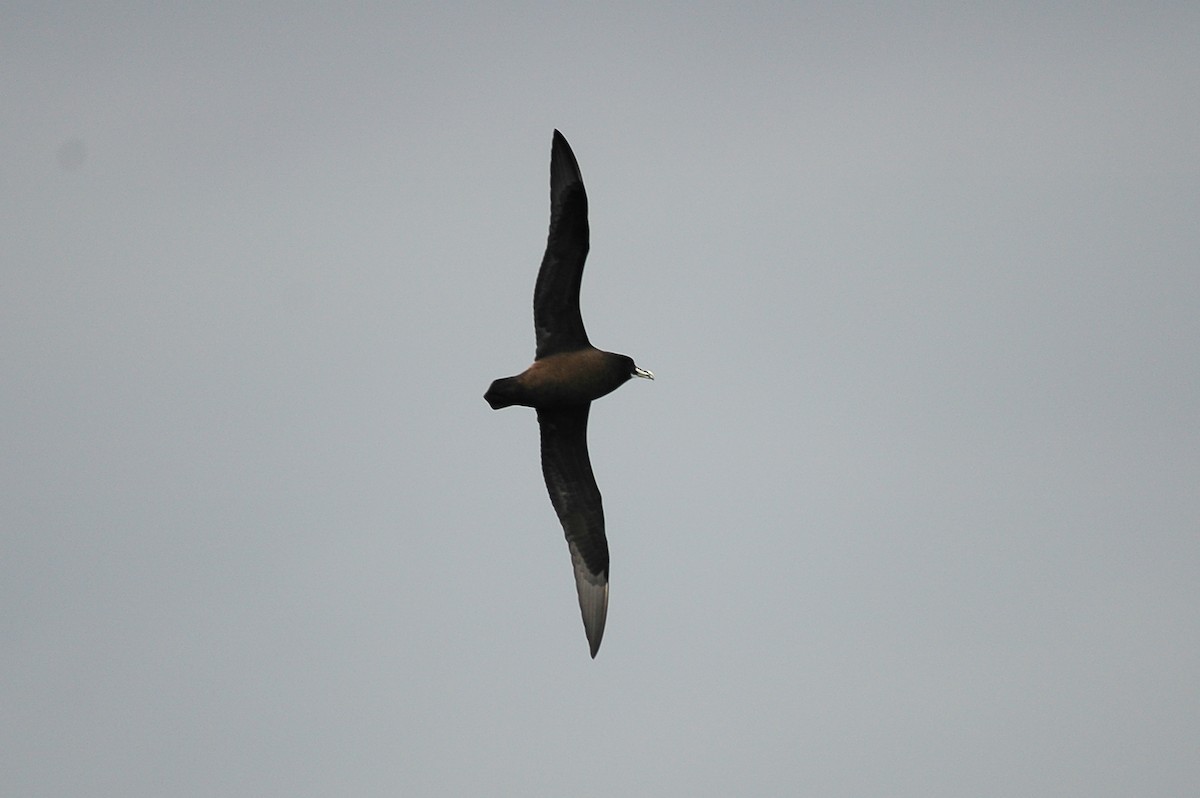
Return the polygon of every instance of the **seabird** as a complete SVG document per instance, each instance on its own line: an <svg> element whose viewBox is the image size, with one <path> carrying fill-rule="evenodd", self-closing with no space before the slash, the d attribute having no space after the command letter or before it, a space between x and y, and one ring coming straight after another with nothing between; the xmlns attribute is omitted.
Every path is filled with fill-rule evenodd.
<svg viewBox="0 0 1200 798"><path fill-rule="evenodd" d="M533 308L536 340L535 362L519 375L494 380L483 397L494 410L518 404L536 409L540 429L542 470L548 492L565 534L574 570L579 603L592 658L596 656L604 631L608 601L609 563L601 496L594 478L587 449L587 423L591 402L617 389L633 376L652 379L654 374L637 366L629 356L602 351L590 345L581 316L579 301L581 280L589 245L586 193L576 158L561 132L553 131L550 177L551 216L547 246L535 285Z"/></svg>

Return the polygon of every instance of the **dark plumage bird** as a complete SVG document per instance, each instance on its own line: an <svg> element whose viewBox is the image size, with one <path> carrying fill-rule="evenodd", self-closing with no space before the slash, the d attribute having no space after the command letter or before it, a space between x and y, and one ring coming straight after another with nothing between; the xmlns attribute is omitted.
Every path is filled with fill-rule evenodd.
<svg viewBox="0 0 1200 798"><path fill-rule="evenodd" d="M586 195L577 161L565 138L555 129L551 157L551 217L547 246L535 285L534 306L536 350L534 363L519 375L495 380L483 397L494 410L517 404L536 408L540 430L542 468L550 498L564 530L572 560L581 612L592 658L596 656L604 630L608 599L609 560L601 498L590 464L586 435L590 404L635 376L653 379L653 373L637 367L631 357L599 350L590 344L581 317L579 301L580 286L589 244Z"/></svg>

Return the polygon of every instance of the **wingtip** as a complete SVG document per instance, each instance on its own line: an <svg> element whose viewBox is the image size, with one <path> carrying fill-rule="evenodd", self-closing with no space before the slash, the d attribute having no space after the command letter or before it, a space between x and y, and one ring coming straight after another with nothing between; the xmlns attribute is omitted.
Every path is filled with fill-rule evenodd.
<svg viewBox="0 0 1200 798"><path fill-rule="evenodd" d="M551 157L551 175L552 197L560 190L574 183L582 183L582 175L576 158L571 147L561 132L555 129L553 135Z"/></svg>
<svg viewBox="0 0 1200 798"><path fill-rule="evenodd" d="M579 605L591 656L594 660L600 647L605 628L609 589L607 574L593 574L588 569L577 547L572 543L569 544L574 569Z"/></svg>
<svg viewBox="0 0 1200 798"><path fill-rule="evenodd" d="M585 596L585 593L590 592L579 586L580 605L591 658L595 659L601 644L605 627L608 598L608 585L606 581L602 586L587 586L600 595Z"/></svg>

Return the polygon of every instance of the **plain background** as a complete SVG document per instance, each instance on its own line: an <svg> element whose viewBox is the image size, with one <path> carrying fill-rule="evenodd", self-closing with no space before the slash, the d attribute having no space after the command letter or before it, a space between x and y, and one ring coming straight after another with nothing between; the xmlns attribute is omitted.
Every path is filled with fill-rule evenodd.
<svg viewBox="0 0 1200 798"><path fill-rule="evenodd" d="M1195 3L571 4L5 3L0 18L0 792L14 796L510 795L1183 796L1200 782L1200 7ZM481 396L491 379L523 370L533 355L530 297L547 230L549 146L557 126L575 147L591 198L592 248L582 302L591 340L656 372L601 401L592 412L591 455L607 507L613 599L599 659L588 658L566 547L541 481L533 413L490 411Z"/></svg>

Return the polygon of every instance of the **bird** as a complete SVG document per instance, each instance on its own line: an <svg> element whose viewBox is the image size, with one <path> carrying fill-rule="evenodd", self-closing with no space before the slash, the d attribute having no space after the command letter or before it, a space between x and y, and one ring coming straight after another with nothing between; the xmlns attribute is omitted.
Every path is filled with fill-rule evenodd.
<svg viewBox="0 0 1200 798"><path fill-rule="evenodd" d="M542 471L549 497L563 529L572 562L581 615L592 658L596 657L605 629L609 592L609 557L601 495L591 467L587 443L587 426L591 402L615 390L633 377L654 380L653 373L637 366L630 356L598 350L588 340L580 310L580 287L589 244L586 192L576 157L564 136L556 128L552 139L550 173L550 223L547 244L535 284L533 309L536 345L534 362L519 375L494 380L483 397L494 411L514 405L535 408L539 426Z"/></svg>

